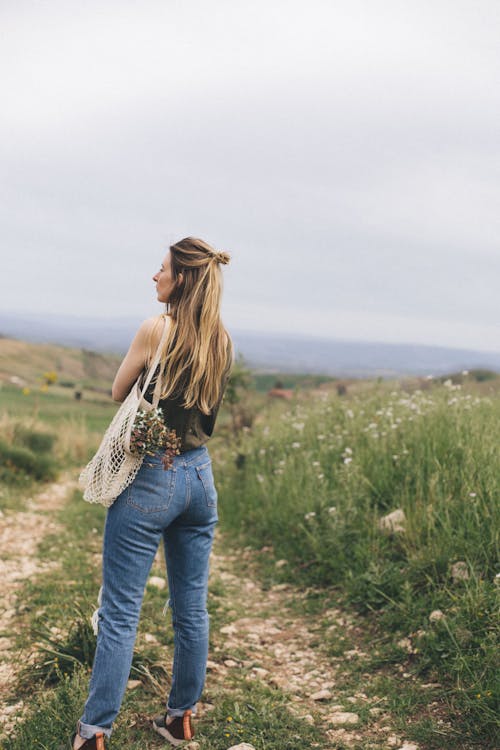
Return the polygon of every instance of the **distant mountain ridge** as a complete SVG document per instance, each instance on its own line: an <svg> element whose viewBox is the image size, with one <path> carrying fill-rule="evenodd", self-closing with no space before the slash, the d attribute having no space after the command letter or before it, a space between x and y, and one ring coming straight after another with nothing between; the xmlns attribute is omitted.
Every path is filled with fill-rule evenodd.
<svg viewBox="0 0 500 750"><path fill-rule="evenodd" d="M500 371L500 352L480 352L445 347L377 342L363 342L313 338L274 333L231 331L237 349L252 368L270 372L318 373L344 377L394 377L402 375L438 375L465 369L483 368ZM39 315L0 312L0 335L36 342L52 343L83 348L98 352L125 353L137 327L137 319L82 318L74 316Z"/></svg>

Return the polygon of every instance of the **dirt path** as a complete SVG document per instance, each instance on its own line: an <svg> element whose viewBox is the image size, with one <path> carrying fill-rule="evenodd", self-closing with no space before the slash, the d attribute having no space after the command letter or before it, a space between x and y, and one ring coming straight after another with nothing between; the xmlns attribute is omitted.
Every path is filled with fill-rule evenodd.
<svg viewBox="0 0 500 750"><path fill-rule="evenodd" d="M373 674L362 669L362 662L369 657L363 650L363 620L334 607L316 616L306 614L301 606L307 594L286 583L265 589L255 574L255 552L249 549L234 554L219 539L212 559L211 574L213 597L219 600L225 611L225 625L212 635L215 642L208 665L207 690L229 690L231 674L278 688L289 696L288 710L305 723L315 725L330 747L357 746L374 749L419 750L419 746L396 731L384 695L376 695L369 687ZM22 714L23 702L12 703L11 686L21 660L15 647L16 613L19 609L18 592L26 578L57 568L59 562L43 562L38 559L38 546L45 536L59 530L53 516L61 508L76 485L75 476L65 476L61 481L48 487L29 501L25 511L5 513L0 519L0 543L3 555L0 571L0 597L7 605L0 618L0 733L9 731L15 716ZM326 644L333 642L346 644L328 654ZM287 563L278 560L277 567ZM201 709L209 710L210 706L206 704Z"/></svg>
<svg viewBox="0 0 500 750"><path fill-rule="evenodd" d="M338 609L331 609L321 615L321 624L316 617L297 614L297 604L306 595L288 584L279 584L266 591L251 575L253 551L247 550L242 553L248 560L247 577L235 571L236 563L241 568L241 555L214 554L212 560L212 578L221 580L234 614L234 620L214 635L217 644L210 660L208 682L223 684L231 670L244 668L247 672L246 679L255 680L278 687L290 696L289 710L305 722L316 725L331 743L332 749L340 743L354 746L363 741L363 747L419 750L418 744L407 740L395 730L383 695L367 695L362 689L374 675L360 673L358 689L345 690L344 683L350 674L349 665L354 659L358 663L368 656L355 643L362 631L362 622ZM337 658L326 654L321 642L325 630L333 637L337 634L353 645Z"/></svg>
<svg viewBox="0 0 500 750"><path fill-rule="evenodd" d="M38 546L45 536L58 530L58 526L53 519L54 513L63 506L69 494L78 484L73 476L64 476L56 483L51 484L27 501L25 510L17 512L10 511L0 512L0 548L2 552L0 563L0 600L3 604L0 614L0 733L9 731L10 723L13 717L19 714L22 709L22 701L12 704L12 686L17 672L22 663L19 657L19 652L15 647L16 625L16 613L19 606L18 591L27 579L58 567L58 562L42 562L38 557Z"/></svg>

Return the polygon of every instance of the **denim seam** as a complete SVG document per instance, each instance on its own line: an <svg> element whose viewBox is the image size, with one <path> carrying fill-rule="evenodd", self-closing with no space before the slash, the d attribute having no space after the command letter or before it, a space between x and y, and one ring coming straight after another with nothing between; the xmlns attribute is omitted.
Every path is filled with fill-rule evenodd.
<svg viewBox="0 0 500 750"><path fill-rule="evenodd" d="M191 482L190 473L188 469L186 472L186 499L184 509L185 512L189 507L191 500Z"/></svg>
<svg viewBox="0 0 500 750"><path fill-rule="evenodd" d="M173 660L174 664L174 672L172 681L173 702L177 704L177 692L179 663L180 659L179 648L179 632L177 628L175 605L175 591L174 576L172 575L169 583L170 587L170 605L172 609L172 615L174 630L174 656ZM172 698L171 694L170 699ZM169 699L168 703L170 703Z"/></svg>

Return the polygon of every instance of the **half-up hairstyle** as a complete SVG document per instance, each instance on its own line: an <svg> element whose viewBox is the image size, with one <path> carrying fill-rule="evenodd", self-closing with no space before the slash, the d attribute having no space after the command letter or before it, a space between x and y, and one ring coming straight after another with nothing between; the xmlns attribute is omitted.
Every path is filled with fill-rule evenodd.
<svg viewBox="0 0 500 750"><path fill-rule="evenodd" d="M198 407L203 414L209 414L220 399L223 380L231 368L233 357L232 341L220 318L220 306L222 290L222 272L220 266L229 263L230 257L227 253L217 251L204 241L190 236L170 246L172 273L175 281L182 272L182 283L177 286L169 299L171 322L160 366L162 387L161 398L178 398L182 393L184 408Z"/></svg>

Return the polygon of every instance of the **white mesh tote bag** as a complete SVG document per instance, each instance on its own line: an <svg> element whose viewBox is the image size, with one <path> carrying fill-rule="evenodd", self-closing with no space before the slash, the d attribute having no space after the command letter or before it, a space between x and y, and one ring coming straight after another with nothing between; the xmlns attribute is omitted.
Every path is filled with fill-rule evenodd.
<svg viewBox="0 0 500 750"><path fill-rule="evenodd" d="M152 405L143 397L160 361L163 346L169 327L165 316L163 333L156 353L151 363L142 390L139 385L140 376L126 398L122 403L106 431L95 455L80 474L79 481L84 491L83 497L86 501L110 507L118 496L134 479L141 466L144 455L130 454L130 436L136 415L139 410L148 411L158 406L161 389L159 377L154 390Z"/></svg>

